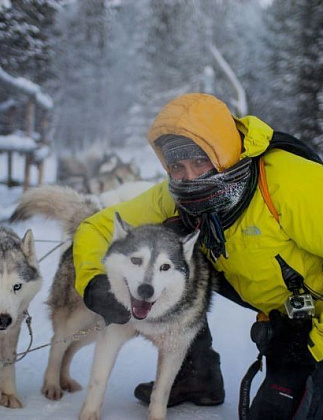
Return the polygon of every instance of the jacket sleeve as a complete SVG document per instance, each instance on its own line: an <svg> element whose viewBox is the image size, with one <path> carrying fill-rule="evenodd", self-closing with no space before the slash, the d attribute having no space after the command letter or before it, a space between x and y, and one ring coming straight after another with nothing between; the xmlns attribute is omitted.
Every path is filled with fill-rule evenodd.
<svg viewBox="0 0 323 420"><path fill-rule="evenodd" d="M104 274L106 271L102 261L108 249L113 234L114 224L114 215L117 211L127 223L133 226L137 226L148 223L157 224L174 215L175 211L175 204L168 191L168 179L157 185L130 201L121 203L117 205L104 209L83 221L79 226L74 236L73 245L73 254L75 270L75 288L82 297L86 286L93 277L98 274Z"/></svg>
<svg viewBox="0 0 323 420"><path fill-rule="evenodd" d="M279 151L273 151L272 156L268 158L267 180L273 202L279 214L281 227L290 239L294 241L300 249L307 251L309 256L307 264L311 264L313 254L322 260L317 265L316 285L313 287L318 295L323 293L323 276L322 272L323 258L323 166L290 153ZM315 301L316 315L313 321L313 327L310 333L310 339L309 350L317 361L323 360L323 302L319 299Z"/></svg>
<svg viewBox="0 0 323 420"><path fill-rule="evenodd" d="M323 258L323 165L313 162L287 152L276 150L270 153L266 165L266 169L268 184L272 200L279 215L280 225L289 237L301 248L313 254Z"/></svg>

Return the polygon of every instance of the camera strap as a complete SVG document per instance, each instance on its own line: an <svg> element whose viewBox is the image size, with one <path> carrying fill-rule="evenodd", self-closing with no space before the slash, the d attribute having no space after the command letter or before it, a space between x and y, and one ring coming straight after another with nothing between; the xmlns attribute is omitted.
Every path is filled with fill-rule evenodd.
<svg viewBox="0 0 323 420"><path fill-rule="evenodd" d="M261 370L262 364L262 357L269 341L270 341L272 332L267 327L268 322L261 322L257 321L253 326L251 330L251 339L256 343L258 348L260 351L256 360L249 368L242 380L240 386L239 411L239 420L248 420L249 417L250 395L251 384L256 374ZM290 266L286 262L278 253L275 257L280 266L283 279L289 291L292 292L294 297L299 296L301 289L308 293L308 289L304 285L304 280L303 276ZM305 321L304 317L303 321Z"/></svg>
<svg viewBox="0 0 323 420"><path fill-rule="evenodd" d="M259 354L256 361L250 366L247 372L243 378L240 385L239 402L238 410L239 416L239 420L248 420L249 416L250 400L250 391L252 382L257 373L262 369L262 356L263 355Z"/></svg>
<svg viewBox="0 0 323 420"><path fill-rule="evenodd" d="M299 273L287 264L282 257L278 254L275 258L279 263L284 281L289 291L292 292L292 296L289 296L285 303L285 307L287 315L291 319L306 319L311 318L315 315L315 310L313 296L309 289L304 284L304 277Z"/></svg>
<svg viewBox="0 0 323 420"><path fill-rule="evenodd" d="M298 294L300 292L300 288L305 290L304 285L304 280L303 276L290 266L289 266L283 258L278 254L275 257L275 258L279 264L281 269L283 279L289 291L290 291L294 294Z"/></svg>

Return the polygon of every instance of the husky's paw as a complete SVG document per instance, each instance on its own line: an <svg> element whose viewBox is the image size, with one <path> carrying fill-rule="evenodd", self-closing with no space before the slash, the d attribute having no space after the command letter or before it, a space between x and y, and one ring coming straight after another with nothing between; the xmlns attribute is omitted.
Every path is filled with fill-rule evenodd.
<svg viewBox="0 0 323 420"><path fill-rule="evenodd" d="M8 394L2 393L1 395L0 404L8 408L22 408L23 406L22 402L21 402L17 396L12 394Z"/></svg>
<svg viewBox="0 0 323 420"><path fill-rule="evenodd" d="M50 385L44 384L44 385L41 391L44 396L49 399L52 400L57 400L61 399L63 395L63 391L62 390L59 386L55 385Z"/></svg>
<svg viewBox="0 0 323 420"><path fill-rule="evenodd" d="M78 420L100 420L101 417L99 413L95 412L91 412L87 410L82 409L82 410L79 416Z"/></svg>
<svg viewBox="0 0 323 420"><path fill-rule="evenodd" d="M65 379L61 379L60 385L62 390L72 393L82 390L82 386L76 381L70 378L63 378Z"/></svg>

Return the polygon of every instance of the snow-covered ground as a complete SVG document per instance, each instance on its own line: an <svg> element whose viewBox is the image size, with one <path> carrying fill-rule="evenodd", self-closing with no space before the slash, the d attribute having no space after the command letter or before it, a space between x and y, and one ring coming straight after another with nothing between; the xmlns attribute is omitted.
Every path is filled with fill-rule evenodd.
<svg viewBox="0 0 323 420"><path fill-rule="evenodd" d="M250 327L255 319L255 314L221 297L216 295L213 302L213 307L208 317L215 349L220 352L222 360L222 369L225 381L226 399L223 405L216 407L198 407L192 404L183 404L168 410L168 420L187 420L208 419L231 420L238 419L238 405L240 381L249 366L256 359L257 351L249 336ZM49 346L27 354L16 366L16 379L18 391L24 404L24 408L12 410L0 406L0 420L41 420L46 419L72 420L77 418L85 396L93 354L94 344L79 350L72 364L72 376L83 386L83 390L74 394L65 393L61 401L49 401L40 392L48 358ZM153 380L156 364L156 351L152 344L140 338L136 338L126 344L120 354L110 380L102 412L102 420L139 420L148 418L148 408L133 397L133 390L138 383ZM40 266L44 281L42 289L30 305L29 312L32 317L32 326L34 339L33 348L49 343L52 335L52 330L45 303L50 285L59 261L59 251L55 251L41 262ZM21 237L28 228L32 228L36 240L61 240L61 230L55 222L46 222L40 218L35 218L30 221L11 226ZM143 176L148 177L162 171L151 151L146 152L138 151L124 152L122 158L133 157L142 169ZM9 189L0 184L0 220L6 225L5 218L9 216L21 192L21 187ZM55 160L53 156L46 162L45 173L45 182L55 182ZM24 351L29 343L29 335L26 325L23 326L19 342L18 352ZM53 248L53 243L36 242L36 250L39 259ZM259 373L253 382L252 395L258 387L264 375ZM0 179L3 179L6 167L2 154L0 157ZM18 178L23 170L22 162L16 161L15 172Z"/></svg>

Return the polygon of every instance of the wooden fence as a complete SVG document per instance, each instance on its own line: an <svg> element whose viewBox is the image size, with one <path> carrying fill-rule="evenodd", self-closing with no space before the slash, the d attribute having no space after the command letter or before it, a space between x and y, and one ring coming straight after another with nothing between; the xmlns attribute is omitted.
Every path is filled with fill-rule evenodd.
<svg viewBox="0 0 323 420"><path fill-rule="evenodd" d="M43 182L43 171L45 159L49 156L51 149L48 137L49 119L53 104L52 99L43 93L38 85L24 78L17 78L12 76L7 73L0 67L0 90L3 94L0 95L0 154L7 154L7 174L5 179L0 181L10 187L18 185L22 183L25 191L30 185L30 177L31 167L34 166L38 172L38 186ZM13 159L15 154L19 154L24 156L24 173L22 182L14 179L13 174Z"/></svg>

